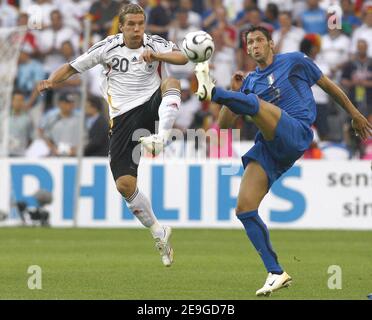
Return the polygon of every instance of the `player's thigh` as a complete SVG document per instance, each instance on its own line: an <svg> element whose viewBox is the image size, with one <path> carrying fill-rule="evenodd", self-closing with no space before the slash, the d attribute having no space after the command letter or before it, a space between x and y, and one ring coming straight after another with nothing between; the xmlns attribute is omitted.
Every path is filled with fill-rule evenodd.
<svg viewBox="0 0 372 320"><path fill-rule="evenodd" d="M141 117L143 127L147 129L152 133L156 132L155 131L155 121L158 121L159 119L158 113L159 107L162 101L162 95L161 88L159 87L152 96L144 105L144 106Z"/></svg>
<svg viewBox="0 0 372 320"><path fill-rule="evenodd" d="M237 214L258 209L259 206L262 200L268 191L268 179L266 173L260 164L256 161L250 161L244 172L241 182L239 191L237 204L236 213Z"/></svg>
<svg viewBox="0 0 372 320"><path fill-rule="evenodd" d="M273 104L260 99L260 105L258 113L251 118L255 124L261 132L265 140L273 140L275 136L276 129L280 119L281 115L281 109Z"/></svg>

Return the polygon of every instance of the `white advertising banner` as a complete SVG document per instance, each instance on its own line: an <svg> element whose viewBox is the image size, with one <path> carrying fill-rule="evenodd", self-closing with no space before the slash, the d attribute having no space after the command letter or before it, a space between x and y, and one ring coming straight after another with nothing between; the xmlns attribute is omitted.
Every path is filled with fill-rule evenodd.
<svg viewBox="0 0 372 320"><path fill-rule="evenodd" d="M298 162L274 184L259 209L260 215L270 228L299 229L372 229L372 180L371 163L367 161L337 161L303 160ZM160 221L176 227L241 228L240 222L236 219L234 211L241 177L244 171L239 160L209 160L197 161L181 160L153 161L143 158L140 165L138 181L139 187L150 199L154 210ZM9 202L26 201L30 207L36 203L32 195L39 189L51 191L54 201L45 208L50 212L50 222L53 227L73 226L73 202L75 183L76 159L36 159L2 159L0 169L0 210L9 212ZM127 208L123 200L116 190L107 159L84 158L79 203L78 227L136 227L141 226ZM10 219L0 222L0 225L18 225L20 221L15 209L10 211Z"/></svg>

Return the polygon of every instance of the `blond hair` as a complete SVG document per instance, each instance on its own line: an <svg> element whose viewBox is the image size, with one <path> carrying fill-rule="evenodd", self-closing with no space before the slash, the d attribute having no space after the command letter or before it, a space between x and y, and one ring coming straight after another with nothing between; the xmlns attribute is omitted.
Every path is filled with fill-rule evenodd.
<svg viewBox="0 0 372 320"><path fill-rule="evenodd" d="M119 14L119 22L122 26L124 24L125 20L125 16L128 14L143 14L143 15L146 20L146 16L143 8L137 4L129 3L131 4L124 5L121 10Z"/></svg>

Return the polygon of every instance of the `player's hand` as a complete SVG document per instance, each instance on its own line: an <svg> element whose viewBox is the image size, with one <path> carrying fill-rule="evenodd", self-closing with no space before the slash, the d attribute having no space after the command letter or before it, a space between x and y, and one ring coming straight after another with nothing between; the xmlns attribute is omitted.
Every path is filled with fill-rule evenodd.
<svg viewBox="0 0 372 320"><path fill-rule="evenodd" d="M238 91L241 87L243 83L244 79L244 73L242 71L238 71L234 73L231 80L231 89L234 91Z"/></svg>
<svg viewBox="0 0 372 320"><path fill-rule="evenodd" d="M356 135L361 137L362 140L367 139L367 138L372 136L372 124L368 122L368 121L363 115L359 114L359 115L353 118L351 122L352 127L354 130Z"/></svg>
<svg viewBox="0 0 372 320"><path fill-rule="evenodd" d="M44 80L40 81L37 85L37 90L39 94L41 94L45 91L53 88L53 85L51 81L49 80Z"/></svg>
<svg viewBox="0 0 372 320"><path fill-rule="evenodd" d="M139 59L144 61L147 63L151 63L151 62L159 60L156 58L158 58L157 54L151 50L144 50Z"/></svg>

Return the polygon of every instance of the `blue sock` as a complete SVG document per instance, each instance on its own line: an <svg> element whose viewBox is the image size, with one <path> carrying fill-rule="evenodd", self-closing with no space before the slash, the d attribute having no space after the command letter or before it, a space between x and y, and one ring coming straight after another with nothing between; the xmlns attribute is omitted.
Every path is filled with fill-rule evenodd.
<svg viewBox="0 0 372 320"><path fill-rule="evenodd" d="M283 271L281 267L278 262L277 256L273 249L271 245L269 236L269 232L266 226L259 216L258 213L258 209L253 211L247 212L237 215L244 227L249 238L259 254L268 272L277 274L281 274Z"/></svg>
<svg viewBox="0 0 372 320"><path fill-rule="evenodd" d="M219 87L215 87L212 91L212 101L216 102L216 103L225 105L232 111L236 114L243 115L248 115L253 116L258 113L259 107L259 102L258 98L256 94L250 93L248 95L241 92L233 91L226 90Z"/></svg>

